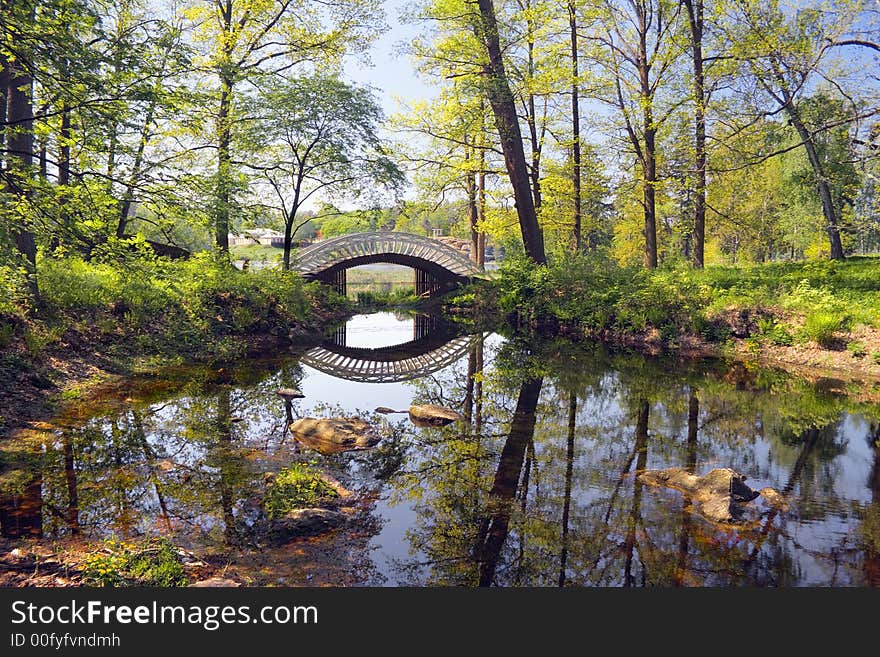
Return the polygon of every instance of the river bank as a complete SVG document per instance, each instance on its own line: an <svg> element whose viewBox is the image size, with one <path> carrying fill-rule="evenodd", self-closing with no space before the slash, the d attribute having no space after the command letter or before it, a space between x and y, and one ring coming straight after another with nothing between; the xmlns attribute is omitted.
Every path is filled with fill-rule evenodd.
<svg viewBox="0 0 880 657"><path fill-rule="evenodd" d="M663 586L681 575L693 586L777 582L823 585L863 585L870 578L860 567L875 562L875 493L868 472L879 461L878 404L864 398L863 387L828 378L813 382L773 369L664 350L657 356L642 356L635 346L608 348L598 341L513 333L510 326L467 331L463 348L440 360L443 340L412 340L418 320L398 311L354 315L335 335L346 339L314 349L288 349L272 358L243 357L232 362L173 367L149 376L120 377L66 396L54 414L19 431L4 446L4 457L18 458L2 473L4 484L17 487L18 535L0 539L0 582L8 586L243 586L476 585L487 582L505 586L558 584L561 554L568 554L564 576L574 585L619 586L631 560L603 546L620 545L632 519L630 505L638 505L641 531L651 546L648 583ZM680 498L661 489L643 489L632 469L680 467L686 463L697 472L725 466L747 475L754 489L769 487L786 495L790 514L756 500L741 525L717 525L687 515ZM379 442L356 450L326 453L291 433L291 418L358 417L368 423ZM277 481L290 486L295 472L330 483L339 495L311 500L311 485L289 493L294 515L278 517ZM384 413L413 404L440 403L461 413L461 419L443 427L422 427L404 414ZM421 368L398 380L374 376L396 347ZM847 548L845 578L811 562L815 554L832 555ZM349 349L378 367L334 360ZM762 546L757 570L748 566L750 546ZM288 403L277 391L296 387L303 395ZM499 546L525 544L525 561ZM683 562L680 532L694 537ZM325 353L336 367L324 369L316 353ZM519 468L509 466L513 449L523 456ZM674 557L681 568L674 573L661 566ZM485 520L509 531L485 533ZM517 504L499 504L505 494L517 494ZM596 556L615 562L595 570ZM810 536L807 545L788 536ZM722 537L739 536L733 547ZM565 508L571 520L565 537Z"/></svg>
<svg viewBox="0 0 880 657"><path fill-rule="evenodd" d="M645 354L671 353L683 358L709 357L779 368L804 378L835 378L851 382L880 382L880 258L862 257L840 262L779 263L738 268L718 267L696 270L687 267L652 270L620 267L602 257L584 256L540 267L511 258L492 279L477 282L453 298L448 305L449 312L473 323L483 316L500 316L518 334L561 335L573 340L596 340L615 348L632 349Z"/></svg>

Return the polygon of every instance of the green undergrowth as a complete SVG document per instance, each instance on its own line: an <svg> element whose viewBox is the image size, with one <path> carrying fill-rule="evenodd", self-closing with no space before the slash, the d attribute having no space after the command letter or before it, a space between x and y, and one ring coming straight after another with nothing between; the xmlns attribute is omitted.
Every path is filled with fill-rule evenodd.
<svg viewBox="0 0 880 657"><path fill-rule="evenodd" d="M36 361L55 346L103 347L105 352L122 360L191 357L218 360L242 355L252 336L288 336L291 329L319 329L327 316L338 316L351 310L354 304L318 283L304 283L298 274L270 269L243 272L209 253L200 253L187 260L172 261L143 251L118 257L99 257L87 262L80 257L42 258L38 265L41 300L38 310L29 310L21 294L21 280L4 278L0 308L0 354L13 351Z"/></svg>
<svg viewBox="0 0 880 657"><path fill-rule="evenodd" d="M91 586L118 587L127 586L150 587L178 587L187 585L188 581L180 554L172 543L166 538L150 539L137 542L123 541L114 538L105 540L99 549L87 556L82 566L83 579Z"/></svg>
<svg viewBox="0 0 880 657"><path fill-rule="evenodd" d="M710 342L724 342L733 336L751 338L767 344L782 345L813 342L827 348L839 343L851 331L860 326L880 327L880 257L853 257L843 262L827 261L764 264L747 267L708 267L700 271L684 265L647 270L640 267L622 267L600 255L563 258L540 268L524 258L510 257L502 265L495 280L474 285L453 298L451 303L514 317L519 324L534 325L550 320L594 334L641 334L654 330L668 344L685 335L696 335Z"/></svg>
<svg viewBox="0 0 880 657"><path fill-rule="evenodd" d="M296 463L283 469L269 480L267 487L265 499L265 509L270 519L278 518L293 510L313 506L321 501L338 497L338 493L335 488L325 481L318 470L305 463Z"/></svg>

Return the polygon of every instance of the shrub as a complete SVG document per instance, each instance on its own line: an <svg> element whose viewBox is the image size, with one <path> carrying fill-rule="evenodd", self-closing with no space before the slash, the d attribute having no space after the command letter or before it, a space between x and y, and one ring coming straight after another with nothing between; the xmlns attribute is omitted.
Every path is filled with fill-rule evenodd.
<svg viewBox="0 0 880 657"><path fill-rule="evenodd" d="M846 324L846 317L841 315L823 311L818 311L810 314L806 317L803 329L804 333L807 337L823 347L827 348L833 346L837 333L845 328Z"/></svg>
<svg viewBox="0 0 880 657"><path fill-rule="evenodd" d="M337 491L321 477L319 473L308 465L301 463L296 463L282 470L270 480L266 490L265 505L268 516L273 519L281 516L295 509L312 506L321 500L338 496Z"/></svg>
<svg viewBox="0 0 880 657"><path fill-rule="evenodd" d="M854 356L852 357L861 358L863 357L868 353L863 343L856 341L852 341L847 344L847 350Z"/></svg>
<svg viewBox="0 0 880 657"><path fill-rule="evenodd" d="M793 344L793 337L786 327L778 323L772 318L758 318L757 323L759 336L767 341L771 344L779 346L789 346Z"/></svg>
<svg viewBox="0 0 880 657"><path fill-rule="evenodd" d="M102 549L88 556L82 569L84 579L91 585L116 587L123 586L144 586L167 587L185 586L188 582L180 556L172 543L164 537L163 538L134 543L124 542L114 538L105 540Z"/></svg>

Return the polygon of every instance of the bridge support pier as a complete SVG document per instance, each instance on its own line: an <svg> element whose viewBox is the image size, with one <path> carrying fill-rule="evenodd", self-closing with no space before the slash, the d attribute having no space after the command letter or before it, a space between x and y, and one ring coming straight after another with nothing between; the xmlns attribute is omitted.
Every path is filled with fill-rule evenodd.
<svg viewBox="0 0 880 657"><path fill-rule="evenodd" d="M417 296L432 296L437 292L441 290L443 286L440 280L428 272L417 268L414 271L414 291Z"/></svg>
<svg viewBox="0 0 880 657"><path fill-rule="evenodd" d="M347 293L347 284L346 269L341 269L333 273L326 282L330 284L336 292L345 297Z"/></svg>

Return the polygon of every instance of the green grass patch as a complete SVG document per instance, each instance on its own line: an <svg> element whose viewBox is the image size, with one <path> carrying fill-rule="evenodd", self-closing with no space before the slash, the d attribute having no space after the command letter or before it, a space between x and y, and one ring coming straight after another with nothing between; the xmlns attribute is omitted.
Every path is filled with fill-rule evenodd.
<svg viewBox="0 0 880 657"><path fill-rule="evenodd" d="M282 470L268 482L265 500L265 508L270 519L274 519L296 509L313 506L321 501L338 497L338 492L322 478L319 472L309 465L302 463L296 463Z"/></svg>
<svg viewBox="0 0 880 657"><path fill-rule="evenodd" d="M823 311L815 311L807 315L803 328L803 333L809 339L826 348L833 346L839 332L843 330L846 326L846 318L834 313Z"/></svg>
<svg viewBox="0 0 880 657"><path fill-rule="evenodd" d="M633 334L655 329L667 343L685 334L699 335L712 342L723 342L731 335L759 338L764 344L791 345L797 338L814 340L825 347L832 346L842 333L858 325L880 326L880 257L854 257L842 262L775 263L745 267L708 267L700 271L681 264L649 270L639 267L624 267L600 255L564 256L540 268L523 257L510 256L502 263L496 280L474 285L457 296L477 307L486 307L494 300L501 314L515 314L521 324L551 317L562 323L578 325L588 331Z"/></svg>
<svg viewBox="0 0 880 657"><path fill-rule="evenodd" d="M178 587L187 585L188 581L181 558L173 544L166 538L148 540L135 543L122 541L114 538L105 540L101 548L87 557L82 567L83 577L87 583L94 586L115 587L129 586L150 587Z"/></svg>

